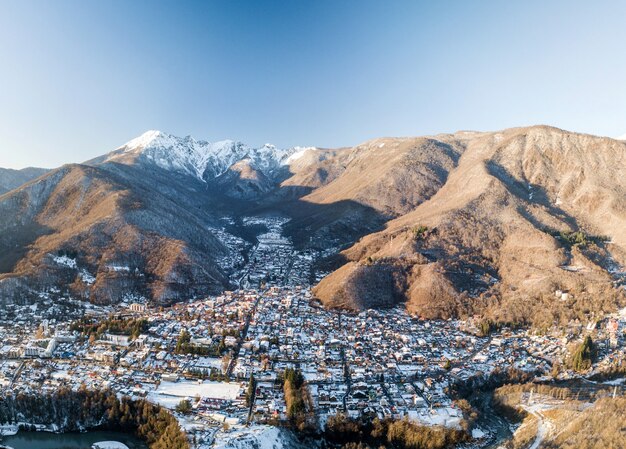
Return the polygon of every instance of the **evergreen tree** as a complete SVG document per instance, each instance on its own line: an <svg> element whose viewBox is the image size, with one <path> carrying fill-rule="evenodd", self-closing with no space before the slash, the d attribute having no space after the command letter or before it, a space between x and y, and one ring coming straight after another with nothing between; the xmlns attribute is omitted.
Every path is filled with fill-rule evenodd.
<svg viewBox="0 0 626 449"><path fill-rule="evenodd" d="M571 361L571 368L578 372L585 371L591 368L593 360L595 356L595 350L593 342L590 336L588 334L584 339L582 343L578 346L573 355Z"/></svg>
<svg viewBox="0 0 626 449"><path fill-rule="evenodd" d="M256 381L252 372L250 376L250 377L246 394L246 403L249 407L251 404L252 398L254 397L256 385Z"/></svg>

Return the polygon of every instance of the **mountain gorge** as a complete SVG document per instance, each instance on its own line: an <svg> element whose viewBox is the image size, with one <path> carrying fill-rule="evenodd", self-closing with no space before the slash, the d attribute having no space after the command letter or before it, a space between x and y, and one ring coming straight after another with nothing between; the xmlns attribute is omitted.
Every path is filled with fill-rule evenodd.
<svg viewBox="0 0 626 449"><path fill-rule="evenodd" d="M99 303L117 302L125 297L144 296L162 304L231 287L228 270L219 261L237 258L215 230L223 228L227 216L229 232L252 243L254 238L235 224L244 216L280 213L290 219L285 229L296 245L323 250L344 248L331 262L336 269L313 289L325 306L346 308L385 307L403 302L412 313L433 319L481 314L497 322L529 322L537 325L575 318L623 304L622 267L626 265L625 142L540 126L492 132L466 132L414 138L378 138L350 148L329 149L307 148L279 149L269 144L256 149L234 141L212 143L150 131L113 151L84 164L64 166L0 196L0 290L4 299L49 290L51 285L64 285L73 295Z"/></svg>

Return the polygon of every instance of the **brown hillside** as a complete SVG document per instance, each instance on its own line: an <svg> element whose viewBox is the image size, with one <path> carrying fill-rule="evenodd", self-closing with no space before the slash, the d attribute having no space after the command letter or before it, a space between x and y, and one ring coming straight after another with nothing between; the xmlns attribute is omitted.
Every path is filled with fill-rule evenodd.
<svg viewBox="0 0 626 449"><path fill-rule="evenodd" d="M497 133L461 133L436 137L432 140L458 149L459 160L429 198L398 218L389 222L383 231L366 236L342 254L351 262L321 282L314 292L328 306L360 307L364 304L390 304L397 300L405 300L410 311L429 317L445 317L469 313L484 313L498 320L544 322L579 317L593 309L615 307L622 295L614 286L614 271L624 264L626 209L624 205L626 181L626 143L610 139L572 133L549 127L515 128ZM373 281L377 271L397 273L394 295L380 293L378 289L364 291L350 286L354 279L362 279L363 266L368 266L366 276ZM564 301L556 298L555 290L569 291L574 298ZM580 231L581 244L567 241L568 233Z"/></svg>
<svg viewBox="0 0 626 449"><path fill-rule="evenodd" d="M223 288L226 282L223 275L216 269L213 257L226 252L221 244L209 235L202 241L196 238L184 238L184 226L188 226L187 233L207 234L200 224L194 226L193 217L156 192L150 198L138 196L136 188L110 173L98 168L79 165L70 165L54 171L20 189L0 197L0 234L10 237L0 242L4 247L0 279L13 279L1 284L3 298L58 286L69 289L74 295L100 303L118 302L127 294L143 295L160 302L167 302ZM174 216L186 224L178 227L179 236L170 230ZM74 260L76 265L57 262L60 255ZM19 251L14 251L12 239L19 237Z"/></svg>
<svg viewBox="0 0 626 449"><path fill-rule="evenodd" d="M326 158L320 162L316 161L287 181L283 185L304 185L316 188L302 200L317 204L329 204L347 200L353 201L372 208L385 215L394 216L408 212L423 201L431 196L444 184L448 174L456 165L463 147L454 140L438 140L427 138L414 138L398 139L380 138L352 148L338 151L330 158Z"/></svg>

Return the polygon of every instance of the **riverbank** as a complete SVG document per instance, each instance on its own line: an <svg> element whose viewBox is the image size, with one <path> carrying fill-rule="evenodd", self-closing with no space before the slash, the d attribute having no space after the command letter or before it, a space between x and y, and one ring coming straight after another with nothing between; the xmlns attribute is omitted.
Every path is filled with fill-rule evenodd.
<svg viewBox="0 0 626 449"><path fill-rule="evenodd" d="M9 394L0 401L0 422L4 423L2 430L6 440L18 430L39 431L32 434L65 435L81 435L101 431L109 431L131 434L145 442L145 446L163 447L169 449L189 449L190 445L186 435L173 415L165 408L145 400L133 400L127 397L118 398L116 394L110 390L102 391L95 391L83 389L76 391L64 388L52 393L39 395ZM92 442L112 440L103 438ZM39 446L25 446L25 449ZM23 434L19 432L15 436Z"/></svg>
<svg viewBox="0 0 626 449"><path fill-rule="evenodd" d="M4 437L0 443L13 449L83 449L90 448L97 443L112 443L105 445L101 445L101 449L148 449L147 445L137 437L132 434L122 432L110 431L93 431L82 433L61 433L41 432L21 431L13 435Z"/></svg>
<svg viewBox="0 0 626 449"><path fill-rule="evenodd" d="M10 424L0 425L0 437L16 435L20 430L28 429L28 431L43 432L55 433L59 433L60 431L59 427L55 425L51 425L33 424L24 422L20 422L15 424Z"/></svg>

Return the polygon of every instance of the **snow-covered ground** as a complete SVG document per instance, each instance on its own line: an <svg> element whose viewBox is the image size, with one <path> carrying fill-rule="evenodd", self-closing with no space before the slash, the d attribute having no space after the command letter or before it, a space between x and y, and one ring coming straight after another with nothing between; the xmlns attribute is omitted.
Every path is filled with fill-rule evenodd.
<svg viewBox="0 0 626 449"><path fill-rule="evenodd" d="M608 385L622 385L626 383L626 378L618 378L620 379L616 379L609 381L603 382L603 384Z"/></svg>
<svg viewBox="0 0 626 449"><path fill-rule="evenodd" d="M84 282L88 285L92 285L96 280L96 278L90 273L87 270L83 269L80 272L80 276L83 282Z"/></svg>
<svg viewBox="0 0 626 449"><path fill-rule="evenodd" d="M199 357L194 363L194 367L200 369L208 369L212 368L221 369L222 365L222 359L213 357Z"/></svg>
<svg viewBox="0 0 626 449"><path fill-rule="evenodd" d="M219 449L302 449L305 447L312 447L299 443L293 434L281 428L263 425L252 425L254 426L237 428L229 431L219 431L212 446L206 446L206 448Z"/></svg>
<svg viewBox="0 0 626 449"><path fill-rule="evenodd" d="M99 442L95 443L92 445L92 449L129 449L128 446L120 442L112 441L102 441L104 442Z"/></svg>
<svg viewBox="0 0 626 449"><path fill-rule="evenodd" d="M65 256L57 256L53 258L54 262L60 265L75 269L77 266L76 260L72 258Z"/></svg>
<svg viewBox="0 0 626 449"><path fill-rule="evenodd" d="M461 413L456 409L449 407L442 407L438 408L435 408L431 411L427 409L419 411L409 411L409 418L425 425L434 426L441 426L455 428L460 428L462 417Z"/></svg>
<svg viewBox="0 0 626 449"><path fill-rule="evenodd" d="M157 403L170 409L174 409L179 404L182 399L199 397L204 398L229 399L232 400L236 399L242 387L239 383L217 382L206 381L201 383L190 381L182 381L178 382L162 382L156 390L149 393L147 398L151 401Z"/></svg>
<svg viewBox="0 0 626 449"><path fill-rule="evenodd" d="M474 428L473 428L471 432L472 438L477 439L483 438L488 435L487 434L484 430L478 427Z"/></svg>

